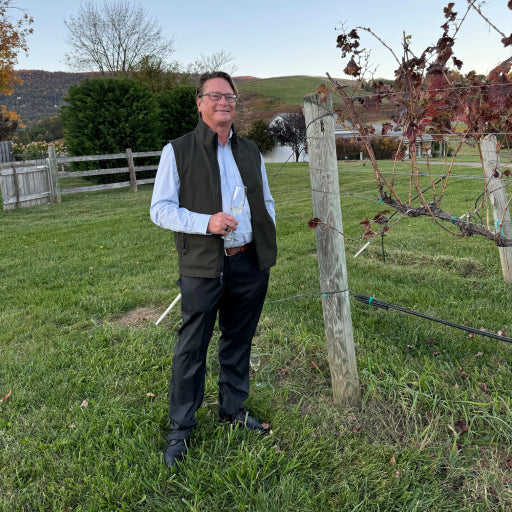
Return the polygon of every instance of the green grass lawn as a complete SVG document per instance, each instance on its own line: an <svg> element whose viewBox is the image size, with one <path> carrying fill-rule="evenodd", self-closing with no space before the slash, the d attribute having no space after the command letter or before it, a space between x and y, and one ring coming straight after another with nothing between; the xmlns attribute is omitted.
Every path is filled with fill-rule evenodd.
<svg viewBox="0 0 512 512"><path fill-rule="evenodd" d="M134 194L125 189L63 196L62 203L0 213L0 398L13 391L0 405L0 511L262 511L507 511L512 509L512 345L391 310L386 311L351 300L353 328L362 397L361 408L348 409L333 403L325 344L314 231L306 227L312 212L308 164L268 165L269 182L276 202L279 254L255 342L264 351L263 364L254 379L264 385L253 388L247 405L255 414L272 425L273 434L264 438L217 422L215 336L208 360L205 398L187 459L179 471L165 469L162 456L168 425L168 380L180 316L178 307L156 328L154 322L178 293L176 257L171 233L152 225L148 215L152 186L143 186ZM355 259L365 241L345 241L350 293L366 295L448 321L512 335L511 287L503 282L497 248L485 239L454 237L426 218L401 218L382 240L377 238ZM349 162L340 166L341 201L345 235L357 239L361 231L360 221L381 209L369 164ZM472 208L482 189L479 169L460 167L450 185L444 208L458 216ZM407 194L405 183L396 187Z"/></svg>
<svg viewBox="0 0 512 512"><path fill-rule="evenodd" d="M321 77L303 76L285 77L287 76L255 80L241 83L237 86L243 98L244 92L250 92L257 93L263 96L277 98L287 104L302 106L303 102L304 96L316 92L320 84L330 85L326 76ZM339 82L353 87L355 82L347 79L339 79ZM337 95L332 98L335 103L340 103L341 99Z"/></svg>

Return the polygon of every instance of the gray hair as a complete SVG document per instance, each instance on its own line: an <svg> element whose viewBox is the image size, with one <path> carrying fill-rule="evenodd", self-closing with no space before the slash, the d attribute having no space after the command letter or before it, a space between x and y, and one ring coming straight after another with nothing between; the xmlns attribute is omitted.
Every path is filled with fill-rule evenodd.
<svg viewBox="0 0 512 512"><path fill-rule="evenodd" d="M202 74L199 79L196 91L196 97L200 97L203 93L205 83L209 80L216 78L221 78L226 80L230 85L235 95L237 94L237 90L234 84L233 80L229 74L222 71L213 71L207 72Z"/></svg>

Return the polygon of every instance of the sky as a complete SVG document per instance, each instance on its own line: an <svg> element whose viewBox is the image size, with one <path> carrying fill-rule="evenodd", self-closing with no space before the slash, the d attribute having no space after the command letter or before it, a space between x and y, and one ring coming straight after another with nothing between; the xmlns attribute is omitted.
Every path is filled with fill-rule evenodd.
<svg viewBox="0 0 512 512"><path fill-rule="evenodd" d="M240 1L236 3L199 0L188 1L156 0L128 0L135 5L141 5L149 17L156 19L168 37L174 41L174 52L169 60L177 61L185 66L205 56L222 51L232 54L236 68L235 76L248 75L260 78L299 75L344 77L343 70L347 61L342 59L336 41L341 26L352 28L359 26L369 27L391 47L400 58L403 34L412 35L412 49L419 55L427 46L435 43L442 33L440 26L444 23L443 10L449 0L328 0ZM71 71L64 62L64 56L71 50L66 41L67 29L63 21L79 13L81 0L12 0L12 5L22 9L34 18L34 33L28 38L29 56L20 53L16 69L38 69L48 71ZM486 73L502 61L512 56L512 48L503 48L500 35L475 13L471 11L456 39L455 55L464 62L463 73L475 70L479 73ZM362 37L362 46L371 51L371 62L376 69L374 77L392 78L396 62L389 51L368 34ZM508 37L512 29L512 11L507 6L508 0L487 0L481 10ZM467 0L455 0L455 9L461 17L466 10ZM95 0L101 3L114 0Z"/></svg>

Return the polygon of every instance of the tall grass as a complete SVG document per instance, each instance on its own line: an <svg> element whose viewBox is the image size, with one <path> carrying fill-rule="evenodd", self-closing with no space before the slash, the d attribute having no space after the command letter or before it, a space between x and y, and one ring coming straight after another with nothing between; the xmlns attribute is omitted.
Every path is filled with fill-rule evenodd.
<svg viewBox="0 0 512 512"><path fill-rule="evenodd" d="M151 224L148 215L152 187L140 187L137 195L124 190L64 196L62 203L0 213L0 297L0 398L13 391L0 405L0 510L5 511L332 511L504 511L512 509L511 345L394 311L385 311L352 301L352 318L363 401L359 410L333 404L325 346L314 232L306 227L312 215L308 165L268 165L269 182L276 202L279 256L255 341L265 354L247 405L253 413L272 425L273 434L264 438L217 422L217 385L216 336L209 352L205 398L187 459L178 470L166 470L161 456L168 425L167 387L180 315L177 307L158 328L153 323L177 294L177 264L171 234ZM377 238L355 259L364 241L345 242L350 292L370 296L457 323L512 333L511 291L502 279L497 248L483 239L454 237L427 220L402 218L382 241ZM344 229L348 237L358 238L361 221L380 209L369 168L358 162L340 167L340 184ZM481 192L479 179L453 179L446 209L461 215ZM479 172L469 168L460 170L460 175Z"/></svg>

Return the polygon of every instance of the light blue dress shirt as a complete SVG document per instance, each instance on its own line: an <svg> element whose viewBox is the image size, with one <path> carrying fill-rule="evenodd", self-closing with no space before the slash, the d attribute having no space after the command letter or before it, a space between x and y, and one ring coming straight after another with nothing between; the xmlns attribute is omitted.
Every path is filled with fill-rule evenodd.
<svg viewBox="0 0 512 512"><path fill-rule="evenodd" d="M179 193L180 183L173 146L169 143L163 149L155 181L150 210L150 218L157 226L175 231L193 234L207 234L207 227L211 215L194 212L179 206ZM244 185L232 153L231 134L225 147L219 141L217 155L220 172L222 203L222 211L231 214L231 198L235 185ZM236 241L225 240L224 247L226 248L244 245L252 241L251 214L247 200L243 212L235 216L239 223L235 233ZM275 215L274 202L269 189L263 158L261 156L261 170L265 205L275 224Z"/></svg>

